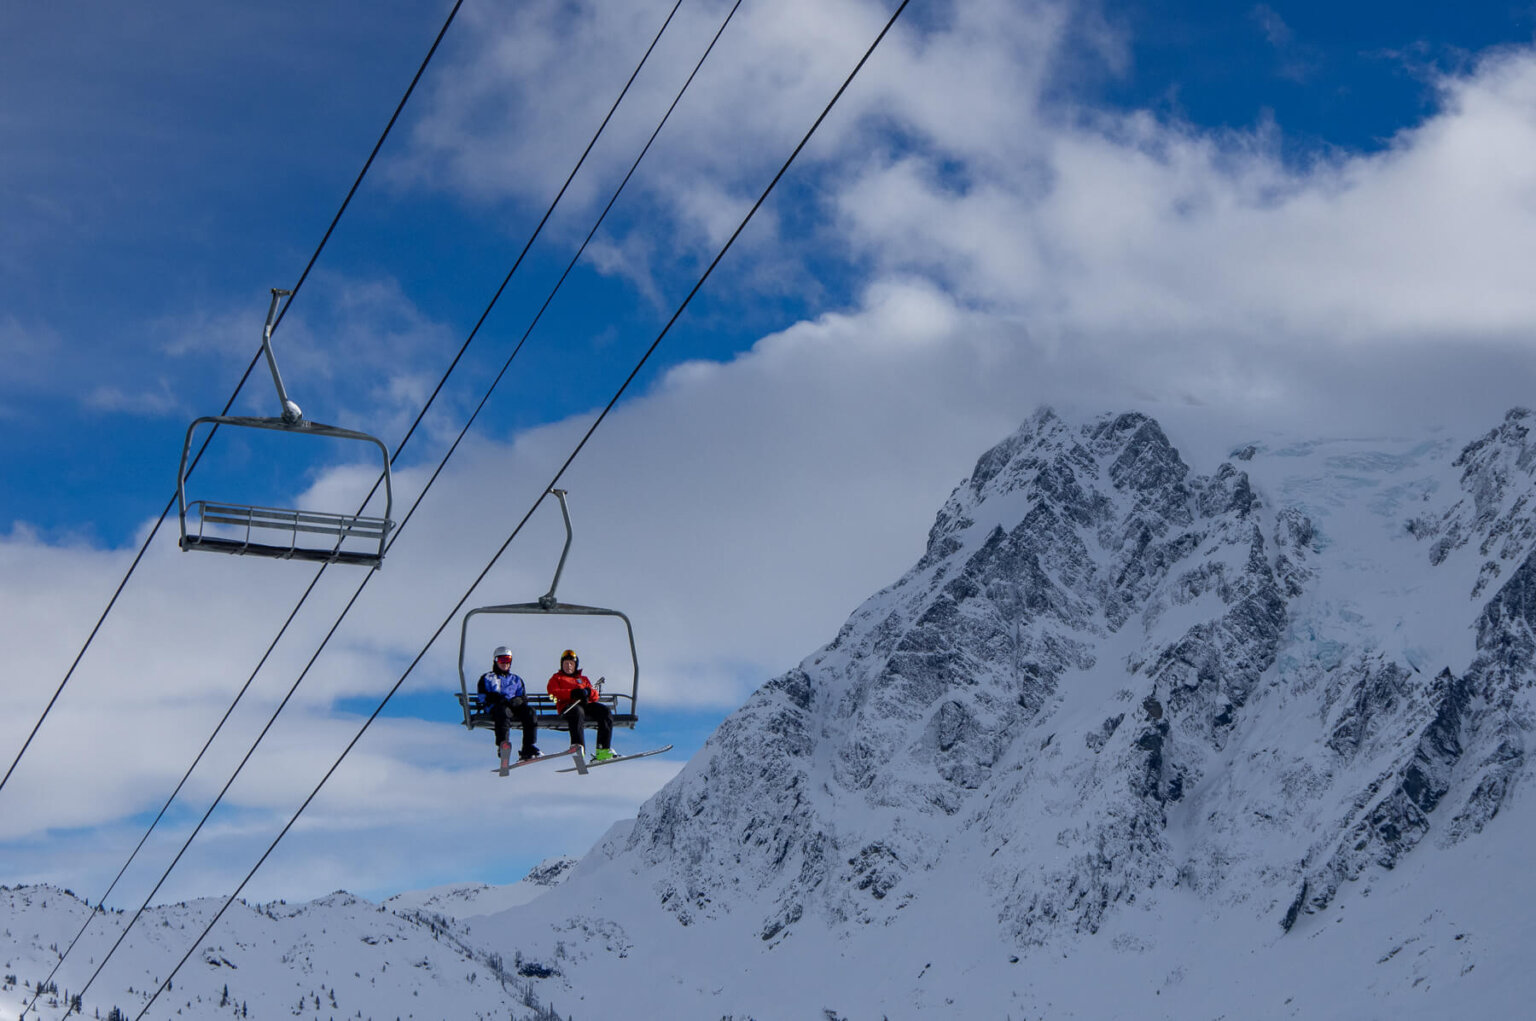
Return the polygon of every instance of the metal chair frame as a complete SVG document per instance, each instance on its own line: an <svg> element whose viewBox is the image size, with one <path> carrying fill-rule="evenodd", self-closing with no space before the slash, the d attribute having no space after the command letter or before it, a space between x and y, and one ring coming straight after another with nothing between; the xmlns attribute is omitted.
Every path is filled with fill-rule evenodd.
<svg viewBox="0 0 1536 1021"><path fill-rule="evenodd" d="M352 564L377 568L383 560L392 521L392 483L388 449L379 439L366 433L310 421L288 396L270 343L281 298L292 292L274 288L263 334L263 349L279 398L282 414L274 418L224 415L199 417L187 429L178 475L178 505L181 549L329 563ZM196 429L202 424L271 430L308 436L366 442L376 446L382 458L385 504L383 517L298 510L200 500L188 503L186 489L190 453ZM204 530L210 525L244 528L241 535L210 535ZM314 535L334 536L331 544L301 543L301 538ZM342 548L348 540L362 540L371 544L366 549ZM189 509L196 515L196 529L188 528ZM286 534L286 541L275 540L273 536Z"/></svg>

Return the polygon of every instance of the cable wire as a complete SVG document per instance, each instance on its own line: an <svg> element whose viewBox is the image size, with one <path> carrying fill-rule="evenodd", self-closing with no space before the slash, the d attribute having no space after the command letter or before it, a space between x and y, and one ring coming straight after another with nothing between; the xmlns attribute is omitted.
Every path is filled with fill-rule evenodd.
<svg viewBox="0 0 1536 1021"><path fill-rule="evenodd" d="M375 145L293 288L290 296L273 324L274 333L303 285L369 170L462 5L463 0L457 0ZM154 538L177 502L177 495L173 494L150 531L74 660L0 782L1 792L60 697L143 558ZM259 347L236 385L220 415L227 415L263 354ZM199 448L186 473L190 477L218 429L216 422Z"/></svg>
<svg viewBox="0 0 1536 1021"><path fill-rule="evenodd" d="M435 470L428 482L418 494L414 503L401 523L397 526L386 550L392 547L452 455L457 449L497 385L504 376L533 329L595 233L648 150L691 82L743 0L737 0L690 76L633 164L579 250L553 288L536 316L482 398L479 405ZM648 60L681 4L681 0L677 0L660 29L590 142L518 257L516 262L489 303L425 405L390 459L391 466L399 457L445 383L504 291L517 267L525 256L592 149L611 119L618 106ZM231 777L187 839L182 848L143 903L107 955L111 955L147 907L154 894L158 891L238 776L312 667L374 575L370 571L341 613L305 668L271 716L266 725L251 746ZM277 645L316 586L328 565L322 565L251 674L187 771L113 881L97 903L104 903L185 784ZM94 913L88 916L85 923L61 956L43 985L47 985L62 965L64 960L77 943L94 917ZM360 513L384 479L382 473L359 508ZM93 982L106 962L105 958L87 983L86 988ZM37 1000L33 1001L26 1009L31 1009Z"/></svg>
<svg viewBox="0 0 1536 1021"><path fill-rule="evenodd" d="M238 886L227 898L178 963L160 984L134 1020L141 1021L158 998L305 811L427 653L525 526L550 490L554 488L631 385L691 302L843 95L911 1L902 1L820 114L615 393L587 430L546 487L378 705Z"/></svg>

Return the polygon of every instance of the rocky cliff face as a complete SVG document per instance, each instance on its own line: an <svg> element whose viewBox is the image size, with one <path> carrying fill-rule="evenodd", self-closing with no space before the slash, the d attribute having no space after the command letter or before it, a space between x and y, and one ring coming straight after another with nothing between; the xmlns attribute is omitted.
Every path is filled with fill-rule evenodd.
<svg viewBox="0 0 1536 1021"><path fill-rule="evenodd" d="M1000 935L1022 949L1067 933L1094 934L1107 915L1156 891L1178 888L1273 919L1276 934L1329 907L1345 883L1396 864L1423 841L1462 842L1487 827L1524 771L1536 630L1536 529L1528 518L1536 459L1524 410L1460 452L1449 441L1242 446L1204 474L1190 467L1154 420L1132 413L1071 425L1047 409L985 455L939 513L922 559L905 577L857 610L831 644L761 688L604 854L636 869L680 926L747 914L765 944L793 941L798 930L889 922L958 868L991 891Z"/></svg>

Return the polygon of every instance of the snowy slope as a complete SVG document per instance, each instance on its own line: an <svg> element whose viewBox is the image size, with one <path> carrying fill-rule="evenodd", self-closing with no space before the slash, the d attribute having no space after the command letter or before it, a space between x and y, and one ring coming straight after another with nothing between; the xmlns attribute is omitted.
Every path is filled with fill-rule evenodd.
<svg viewBox="0 0 1536 1021"><path fill-rule="evenodd" d="M152 1008L149 1016L285 1018L447 1018L543 1021L554 1016L517 973L516 955L468 943L461 928L447 918L402 908L398 913L340 892L303 905L236 903ZM0 985L0 1019L16 1019L92 909L63 890L37 886L0 890L5 980ZM153 908L141 919L83 999L84 1017L107 1017L115 1006L133 1018L221 903L205 900ZM84 984L126 923L128 915L102 912L29 1017L62 1018L67 996Z"/></svg>
<svg viewBox="0 0 1536 1021"><path fill-rule="evenodd" d="M987 454L939 512L920 562L854 613L831 643L759 690L634 820L615 827L586 858L502 890L470 884L399 896L383 909L340 894L309 905L242 908L224 919L198 965L182 973L164 1015L212 1016L224 983L259 1016L537 1017L551 1005L570 1018L1422 1018L1527 1016L1536 985L1528 965L1536 882L1525 862L1536 835L1526 750L1536 679L1535 417L1518 409L1470 445L1441 436L1236 443L1223 462L1191 467L1156 422L1137 413L1069 423L1045 409ZM6 971L34 981L85 908L52 890L7 891ZM174 938L209 906L164 907L102 980L124 1006L184 949ZM3 990L0 1019L19 996Z"/></svg>
<svg viewBox="0 0 1536 1021"><path fill-rule="evenodd" d="M1536 815L1522 788L1531 696L1536 546L1528 519L1536 457L1521 410L1466 449L1442 438L1236 446L1228 460L1197 474L1150 418L1126 414L1073 425L1044 410L984 457L941 511L915 569L858 610L831 644L759 690L674 781L580 865L562 893L535 906L560 918L540 941L533 916L516 910L471 922L473 939L516 935L551 974L536 985L583 1016L846 1017L1444 1016L1453 1002L1495 1009L1527 998L1524 855Z"/></svg>
<svg viewBox="0 0 1536 1021"><path fill-rule="evenodd" d="M493 886L482 883L461 883L398 894L383 901L383 907L400 914L415 913L434 915L456 920L497 913L529 902L541 896L562 882L577 863L576 858L558 857L544 861L519 882L504 886Z"/></svg>

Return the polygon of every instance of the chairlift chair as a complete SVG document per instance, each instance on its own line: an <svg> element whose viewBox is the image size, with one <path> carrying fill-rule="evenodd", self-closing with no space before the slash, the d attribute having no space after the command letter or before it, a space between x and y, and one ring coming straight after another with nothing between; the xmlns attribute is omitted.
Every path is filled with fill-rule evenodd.
<svg viewBox="0 0 1536 1021"><path fill-rule="evenodd" d="M366 433L306 420L297 404L289 399L270 344L281 298L292 293L274 288L263 334L263 349L279 398L282 416L273 418L224 415L199 417L187 429L178 476L178 501L182 549L376 567L382 563L388 534L392 526L392 488L388 450L380 440ZM306 436L364 442L376 446L382 457L385 505L382 517L258 506L203 500L187 501L186 486L190 453L195 431L203 424L270 430ZM189 509L195 517L195 526L189 524Z"/></svg>
<svg viewBox="0 0 1536 1021"><path fill-rule="evenodd" d="M459 671L461 690L457 697L463 713L463 724L467 729L492 729L494 724L484 709L481 695L470 688L466 671L469 623L474 617L482 615L575 616L614 617L622 622L626 630L631 657L632 673L628 692L603 690L598 698L611 709L613 726L633 729L637 723L638 659L633 629L629 618L619 610L559 602L555 594L572 541L572 529L564 490L552 489L560 504L566 532L565 544L549 591L535 602L478 607L467 612L462 623L459 656ZM529 691L526 698L540 729L569 731L568 721L556 711L553 700L545 693Z"/></svg>

